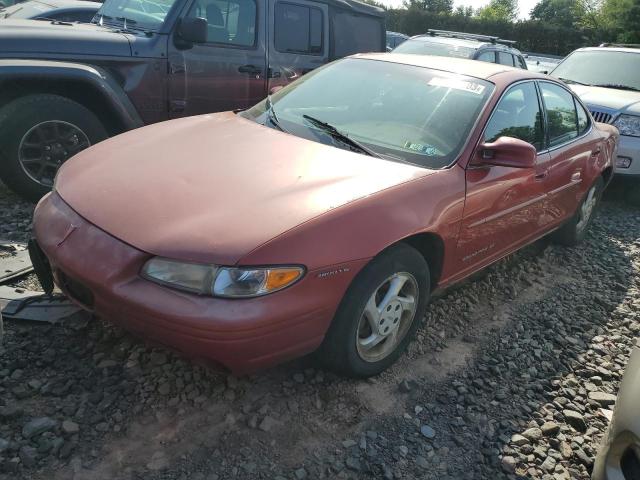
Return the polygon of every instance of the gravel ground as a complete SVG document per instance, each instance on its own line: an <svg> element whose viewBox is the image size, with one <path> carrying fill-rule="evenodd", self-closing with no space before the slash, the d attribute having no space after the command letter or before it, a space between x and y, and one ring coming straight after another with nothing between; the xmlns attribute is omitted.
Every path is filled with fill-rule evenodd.
<svg viewBox="0 0 640 480"><path fill-rule="evenodd" d="M474 479L483 478L587 479L607 419L601 410L611 406L633 343L640 330L640 218L637 210L616 202L605 202L586 242L573 250L540 242L503 261L432 302L424 324L406 356L387 373L367 381L347 380L315 368L310 357L253 376L238 378L194 364L166 350L149 345L105 323L80 316L56 326L7 323L0 353L0 479L161 480L368 478L405 479ZM31 206L3 193L0 186L0 237L23 241L29 233Z"/></svg>

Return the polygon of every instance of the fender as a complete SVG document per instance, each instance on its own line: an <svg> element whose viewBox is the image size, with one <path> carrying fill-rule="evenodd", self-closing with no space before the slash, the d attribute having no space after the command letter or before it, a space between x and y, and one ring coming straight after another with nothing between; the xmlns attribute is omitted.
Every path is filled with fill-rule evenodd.
<svg viewBox="0 0 640 480"><path fill-rule="evenodd" d="M110 106L125 128L129 130L144 126L144 123L130 100L119 84L103 69L99 67L76 63L57 61L40 60L0 59L0 84L7 80L18 81L28 79L39 79L44 81L59 80L63 81L74 80L79 80L93 87Z"/></svg>

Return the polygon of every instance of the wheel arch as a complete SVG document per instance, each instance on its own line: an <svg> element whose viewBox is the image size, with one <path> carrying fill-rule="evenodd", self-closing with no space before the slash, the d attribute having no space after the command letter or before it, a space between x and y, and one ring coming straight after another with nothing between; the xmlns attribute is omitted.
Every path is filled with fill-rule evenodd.
<svg viewBox="0 0 640 480"><path fill-rule="evenodd" d="M117 82L103 69L86 65L46 61L17 61L0 61L0 108L16 98L34 94L54 94L73 100L89 109L101 120L110 136L145 125L130 100Z"/></svg>
<svg viewBox="0 0 640 480"><path fill-rule="evenodd" d="M613 166L609 165L602 171L601 176L603 179L605 187L608 183L609 183L613 176Z"/></svg>
<svg viewBox="0 0 640 480"><path fill-rule="evenodd" d="M444 242L438 234L431 232L422 232L404 238L396 243L404 243L416 249L425 259L429 267L430 275L430 283L432 292L437 287L441 277L444 260Z"/></svg>

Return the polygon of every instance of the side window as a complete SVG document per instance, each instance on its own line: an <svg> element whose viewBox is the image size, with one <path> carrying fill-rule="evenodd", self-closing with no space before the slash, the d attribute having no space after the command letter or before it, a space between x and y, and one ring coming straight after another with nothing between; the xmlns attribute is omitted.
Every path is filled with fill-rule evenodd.
<svg viewBox="0 0 640 480"><path fill-rule="evenodd" d="M300 5L295 5L290 3L278 2L275 7L275 49L281 52L317 55L323 52L323 14L321 10L317 8Z"/></svg>
<svg viewBox="0 0 640 480"><path fill-rule="evenodd" d="M250 47L255 46L256 18L256 0L198 0L192 6L187 16L192 17L201 17L206 19L208 25L207 42L211 43Z"/></svg>
<svg viewBox="0 0 640 480"><path fill-rule="evenodd" d="M570 141L578 136L578 120L573 95L560 86L545 82L540 83L545 107L547 114L547 120L549 143L550 148Z"/></svg>
<svg viewBox="0 0 640 480"><path fill-rule="evenodd" d="M514 66L513 54L512 56L511 54L504 52L498 52L498 63L503 65Z"/></svg>
<svg viewBox="0 0 640 480"><path fill-rule="evenodd" d="M475 59L477 60L486 62L491 63L495 63L496 61L495 56L495 52L493 51L486 51L482 53Z"/></svg>
<svg viewBox="0 0 640 480"><path fill-rule="evenodd" d="M497 105L487 125L484 138L486 142L492 142L503 136L521 139L534 145L538 151L542 150L544 143L542 123L542 114L537 91L533 82L526 82L512 87L501 99Z"/></svg>
<svg viewBox="0 0 640 480"><path fill-rule="evenodd" d="M584 108L574 98L574 102L576 107L577 114L578 128L579 136L586 132L590 125L589 117Z"/></svg>
<svg viewBox="0 0 640 480"><path fill-rule="evenodd" d="M515 56L516 60L516 66L523 69L527 69L527 67L526 62L522 56Z"/></svg>

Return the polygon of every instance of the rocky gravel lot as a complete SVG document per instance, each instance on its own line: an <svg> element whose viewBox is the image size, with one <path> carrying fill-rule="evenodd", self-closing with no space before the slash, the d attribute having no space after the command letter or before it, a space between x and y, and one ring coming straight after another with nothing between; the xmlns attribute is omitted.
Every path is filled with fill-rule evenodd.
<svg viewBox="0 0 640 480"><path fill-rule="evenodd" d="M347 380L316 368L310 357L253 376L237 378L196 365L164 349L154 347L100 321L79 316L57 326L5 323L4 343L0 348L0 480L21 479L162 480L367 478L406 479L587 479L599 441L607 424L604 409L611 408L632 345L640 333L640 216L637 209L613 201L605 202L585 244L572 250L542 241L497 264L474 279L433 300L424 323L407 356L384 375L367 381ZM23 240L28 236L32 206L17 201L0 187L0 238Z"/></svg>

